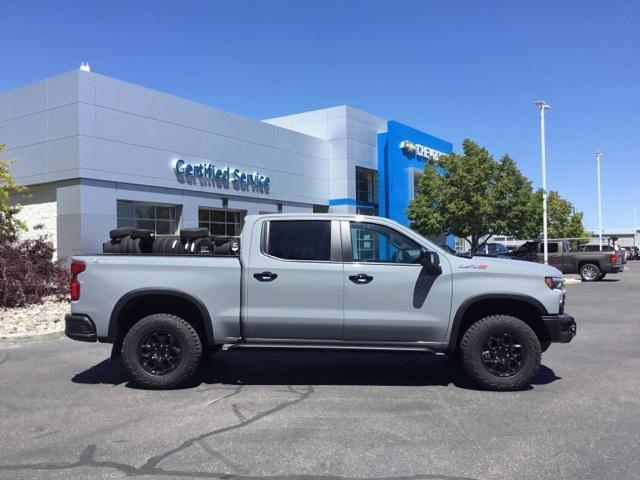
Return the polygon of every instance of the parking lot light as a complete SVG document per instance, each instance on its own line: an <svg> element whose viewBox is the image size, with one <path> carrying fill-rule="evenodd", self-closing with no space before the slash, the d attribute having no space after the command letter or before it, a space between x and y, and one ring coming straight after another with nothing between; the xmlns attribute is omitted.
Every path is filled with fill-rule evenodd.
<svg viewBox="0 0 640 480"><path fill-rule="evenodd" d="M548 245L547 241L548 237L547 230L547 198L546 175L546 157L545 134L545 118L544 114L545 110L551 107L542 100L534 102L534 105L538 107L540 111L540 121L541 143L541 153L542 175L543 205L543 240L544 264L548 265Z"/></svg>
<svg viewBox="0 0 640 480"><path fill-rule="evenodd" d="M602 204L601 191L600 168L600 159L602 154L599 150L594 153L596 158L597 176L597 185L598 207L598 224L599 250L602 251Z"/></svg>

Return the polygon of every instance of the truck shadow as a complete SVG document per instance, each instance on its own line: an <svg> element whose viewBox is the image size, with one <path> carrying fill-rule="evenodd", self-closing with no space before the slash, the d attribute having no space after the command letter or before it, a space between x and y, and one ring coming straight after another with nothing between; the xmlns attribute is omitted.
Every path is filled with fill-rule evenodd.
<svg viewBox="0 0 640 480"><path fill-rule="evenodd" d="M354 352L284 351L279 350L265 351L258 350L240 352L226 351L220 352L204 363L192 380L181 388L188 389L206 384L249 385L335 385L374 386L448 386L474 390L478 389L465 376L454 358L421 353L389 352ZM72 382L80 384L101 384L124 385L131 388L138 388L128 381L120 361L106 360L72 377ZM550 368L542 365L532 385L545 385L560 379ZM530 386L523 390L534 388Z"/></svg>

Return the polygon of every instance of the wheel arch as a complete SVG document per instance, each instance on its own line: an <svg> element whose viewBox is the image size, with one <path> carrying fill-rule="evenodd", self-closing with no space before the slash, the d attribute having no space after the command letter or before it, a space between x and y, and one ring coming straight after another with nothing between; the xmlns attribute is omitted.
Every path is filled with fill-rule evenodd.
<svg viewBox="0 0 640 480"><path fill-rule="evenodd" d="M588 264L592 264L596 266L601 272L603 269L599 259L587 259L585 260L580 260L578 263L578 273L583 266Z"/></svg>
<svg viewBox="0 0 640 480"><path fill-rule="evenodd" d="M499 294L486 294L472 297L464 301L456 311L452 324L448 345L446 351L452 353L457 351L460 340L466 331L472 324L489 315L503 314L515 316L531 327L541 341L548 340L549 335L541 316L549 314L546 308L540 301L530 296L513 294Z"/></svg>
<svg viewBox="0 0 640 480"><path fill-rule="evenodd" d="M199 333L204 345L211 345L215 344L211 318L207 308L201 300L183 291L175 289L144 288L131 291L122 296L115 305L111 313L106 341L114 344L111 355L112 359L119 358L124 337L133 324L145 316L156 313L170 313L179 316L191 324Z"/></svg>

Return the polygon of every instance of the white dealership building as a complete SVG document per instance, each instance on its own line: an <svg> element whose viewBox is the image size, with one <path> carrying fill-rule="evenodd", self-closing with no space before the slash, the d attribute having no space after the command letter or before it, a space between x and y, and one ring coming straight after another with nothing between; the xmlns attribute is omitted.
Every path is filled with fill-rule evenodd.
<svg viewBox="0 0 640 480"><path fill-rule="evenodd" d="M426 156L451 152L452 144L400 123L386 120L348 106L341 106L264 120L255 120L81 69L0 93L0 142L6 145L3 158L13 160L12 173L18 182L29 187L30 196L18 199L23 206L21 215L31 227L41 223L56 245L60 256L99 251L110 229L122 226L150 227L158 233L174 233L181 227L207 226L214 234L239 234L245 214L281 212L341 212L377 214L407 223L405 211Z"/></svg>

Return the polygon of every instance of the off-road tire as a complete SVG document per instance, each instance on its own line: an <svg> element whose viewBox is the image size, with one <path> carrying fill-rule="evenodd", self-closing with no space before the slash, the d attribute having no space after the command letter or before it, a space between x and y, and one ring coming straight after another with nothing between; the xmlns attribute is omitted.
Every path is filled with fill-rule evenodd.
<svg viewBox="0 0 640 480"><path fill-rule="evenodd" d="M581 277L582 281L589 282L596 281L600 279L601 272L599 267L595 264L591 263L587 263L580 266L579 272Z"/></svg>
<svg viewBox="0 0 640 480"><path fill-rule="evenodd" d="M200 364L203 351L201 341L197 332L190 324L183 319L174 315L161 313L147 316L134 324L125 337L122 348L122 359L124 367L132 382L143 387L153 389L171 389L181 386L191 378ZM143 346L141 344L154 333L169 334L179 348L179 358L172 370L166 373L156 374L151 373L143 364L141 356Z"/></svg>
<svg viewBox="0 0 640 480"><path fill-rule="evenodd" d="M528 386L534 378L540 366L541 356L541 346L538 338L533 330L524 322L518 318L506 315L496 315L486 317L471 325L462 337L459 350L462 367L470 379L478 386L484 389L501 391L518 389ZM493 336L507 334L521 345L521 360L519 369L511 376L501 377L491 372L483 361L483 352L487 343Z"/></svg>

